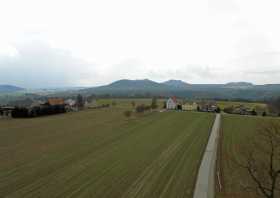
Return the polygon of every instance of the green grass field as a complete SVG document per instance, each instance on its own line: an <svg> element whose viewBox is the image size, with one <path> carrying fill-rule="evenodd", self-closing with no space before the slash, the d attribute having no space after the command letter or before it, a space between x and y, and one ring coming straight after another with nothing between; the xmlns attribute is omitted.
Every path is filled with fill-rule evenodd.
<svg viewBox="0 0 280 198"><path fill-rule="evenodd" d="M243 105L246 107L251 108L249 109L254 109L258 111L262 111L267 110L267 105L263 103L251 102L244 102L228 101L218 101L217 103L220 108L223 109L227 107Z"/></svg>
<svg viewBox="0 0 280 198"><path fill-rule="evenodd" d="M209 134L214 118L213 114L182 112L149 113L141 116L135 116L128 119L123 116L123 110L125 106L118 105L112 108L93 110L87 110L82 112L31 119L20 119L0 120L0 197L83 197L94 197L98 198L107 197L111 198L126 197L192 197L193 188L202 155L208 139Z"/></svg>
<svg viewBox="0 0 280 198"><path fill-rule="evenodd" d="M217 196L222 198L226 197L235 198L255 198L256 194L250 191L247 191L245 187L254 185L247 171L240 167L237 163L244 161L245 157L244 153L247 152L243 149L248 147L249 143L253 138L256 134L259 126L264 123L268 122L272 119L276 119L278 118L260 117L247 116L229 115L223 115L222 120L222 134L220 151L219 168L221 178L222 188L222 193L217 188Z"/></svg>
<svg viewBox="0 0 280 198"><path fill-rule="evenodd" d="M134 101L135 105L139 105L143 104L147 105L151 105L152 99L142 98L142 99L137 98L125 99L118 98L116 99L97 99L97 103L98 105L107 104L112 104L114 102L116 103L116 107L119 108L126 109L130 109L135 108L132 105L132 101L133 103ZM157 99L157 103L159 108L163 108L163 104L166 102L166 99Z"/></svg>

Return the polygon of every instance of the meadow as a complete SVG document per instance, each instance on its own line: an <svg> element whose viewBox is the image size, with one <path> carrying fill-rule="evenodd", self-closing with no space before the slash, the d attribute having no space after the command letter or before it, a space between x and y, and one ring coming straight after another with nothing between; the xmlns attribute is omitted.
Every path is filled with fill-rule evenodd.
<svg viewBox="0 0 280 198"><path fill-rule="evenodd" d="M255 110L260 112L265 111L267 111L267 105L265 103L255 102L246 102L230 101L218 101L217 103L220 108L223 109L227 107L243 105L246 107L250 108L251 109L255 109Z"/></svg>
<svg viewBox="0 0 280 198"><path fill-rule="evenodd" d="M254 198L258 197L255 190L249 189L255 185L251 178L246 170L240 167L240 164L244 164L248 158L247 159L246 154L251 150L255 150L251 144L252 141L257 134L260 126L273 120L275 121L278 118L264 117L247 116L229 115L222 115L222 123L220 144L218 160L218 165L217 170L219 173L220 182L217 180L217 197L222 198ZM257 144L262 140L257 139ZM258 156L262 158L265 156ZM220 186L222 188L220 191ZM219 185L221 182L221 186Z"/></svg>
<svg viewBox="0 0 280 198"><path fill-rule="evenodd" d="M109 108L89 110L58 115L31 119L0 119L0 197L89 197L93 198L114 197L192 197L197 172L209 135L214 118L213 114L190 112L156 112L137 115L127 118L123 114L124 109L131 109L130 100L118 100L116 106ZM100 100L99 103L109 103L109 100ZM136 100L136 104L148 101Z"/></svg>

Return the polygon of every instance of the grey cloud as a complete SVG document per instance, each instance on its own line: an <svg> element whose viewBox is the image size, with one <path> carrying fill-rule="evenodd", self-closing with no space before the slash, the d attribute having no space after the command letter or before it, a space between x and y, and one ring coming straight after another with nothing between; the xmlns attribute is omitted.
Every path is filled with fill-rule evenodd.
<svg viewBox="0 0 280 198"><path fill-rule="evenodd" d="M249 55L245 56L241 56L230 61L229 62L230 66L236 66L240 68L246 69L257 70L262 70L273 69L278 68L278 67L280 64L280 52L276 51L265 51L267 52L262 52L252 53Z"/></svg>
<svg viewBox="0 0 280 198"><path fill-rule="evenodd" d="M206 80L212 79L214 77L218 75L215 71L217 71L216 70L206 65L199 65L193 64L191 65L185 65L187 66L177 68L171 67L165 70L149 70L149 71L147 75L158 80L178 79L180 79L189 82L195 81L199 81L203 82Z"/></svg>
<svg viewBox="0 0 280 198"><path fill-rule="evenodd" d="M250 75L269 75L267 76L274 75L280 75L280 69L274 69L276 70L271 70L259 71L255 71L245 72L248 73ZM276 67L280 67L280 65L279 65Z"/></svg>
<svg viewBox="0 0 280 198"><path fill-rule="evenodd" d="M4 56L0 57L0 83L10 84L14 84L20 86L29 88L50 87L76 86L80 85L81 81L86 80L89 78L92 78L92 74L88 74L93 71L92 65L84 61L74 57L72 55L69 51L53 48L46 43L39 41L34 41L27 43L16 46L18 54L15 56Z"/></svg>
<svg viewBox="0 0 280 198"><path fill-rule="evenodd" d="M239 7L236 3L235 1L231 0L226 0L228 1L222 0L208 0L208 7L210 14L234 14L239 12Z"/></svg>

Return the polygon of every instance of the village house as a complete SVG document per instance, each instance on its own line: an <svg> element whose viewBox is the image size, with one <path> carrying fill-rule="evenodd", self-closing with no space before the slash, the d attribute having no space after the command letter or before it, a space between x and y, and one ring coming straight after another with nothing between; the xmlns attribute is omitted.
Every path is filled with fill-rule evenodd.
<svg viewBox="0 0 280 198"><path fill-rule="evenodd" d="M77 111L77 105L75 100L71 99L67 99L66 101L65 99L65 104L66 106L65 107L67 111Z"/></svg>
<svg viewBox="0 0 280 198"><path fill-rule="evenodd" d="M249 108L244 106L244 105L241 105L233 107L232 113L234 114L245 115L252 115L252 110Z"/></svg>
<svg viewBox="0 0 280 198"><path fill-rule="evenodd" d="M60 98L50 98L47 100L47 104L51 106L61 105L65 105L64 99Z"/></svg>
<svg viewBox="0 0 280 198"><path fill-rule="evenodd" d="M177 109L177 101L176 97L173 97L169 98L166 102L166 109L170 110L174 110Z"/></svg>
<svg viewBox="0 0 280 198"><path fill-rule="evenodd" d="M203 101L199 103L198 102L199 111L206 112L215 112L218 108L217 103L214 101Z"/></svg>
<svg viewBox="0 0 280 198"><path fill-rule="evenodd" d="M73 107L77 106L76 105L76 101L72 99L69 99L65 100L65 102L66 106Z"/></svg>
<svg viewBox="0 0 280 198"><path fill-rule="evenodd" d="M182 105L182 110L187 111L192 111L197 110L198 105L197 104L196 102L188 102Z"/></svg>

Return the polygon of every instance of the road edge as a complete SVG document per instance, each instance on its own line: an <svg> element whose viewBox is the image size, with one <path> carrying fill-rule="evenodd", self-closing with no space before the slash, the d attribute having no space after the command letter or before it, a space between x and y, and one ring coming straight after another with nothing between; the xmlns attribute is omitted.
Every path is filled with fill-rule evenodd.
<svg viewBox="0 0 280 198"><path fill-rule="evenodd" d="M214 198L215 196L215 178L216 162L217 156L218 142L219 134L221 123L221 115L216 113L216 117L214 123L212 127L210 136L203 156L198 173L196 182L195 187L194 194L193 198Z"/></svg>

